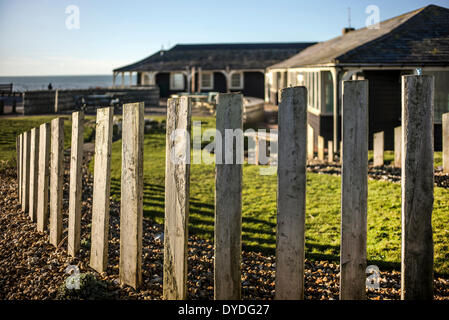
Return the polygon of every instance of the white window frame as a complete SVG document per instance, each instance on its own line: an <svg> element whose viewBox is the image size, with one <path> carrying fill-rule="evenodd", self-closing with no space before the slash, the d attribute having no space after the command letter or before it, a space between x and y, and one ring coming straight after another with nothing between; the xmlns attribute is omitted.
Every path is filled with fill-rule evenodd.
<svg viewBox="0 0 449 320"><path fill-rule="evenodd" d="M170 75L170 90L184 90L185 88L184 73L180 72L171 72ZM182 86L178 87L175 87L175 81L174 83L175 75L179 74L182 75L183 79L183 81Z"/></svg>
<svg viewBox="0 0 449 320"><path fill-rule="evenodd" d="M144 85L151 85L152 79L152 74L148 72L143 72L141 75L141 84Z"/></svg>
<svg viewBox="0 0 449 320"><path fill-rule="evenodd" d="M232 72L230 75L230 80L229 78L230 85L229 83L230 89L235 89L233 90L239 89L243 89L244 87L244 75L242 71L237 71L239 72ZM240 77L240 86L233 86L232 81L232 77L236 74L238 74Z"/></svg>
<svg viewBox="0 0 449 320"><path fill-rule="evenodd" d="M200 88L206 90L212 90L214 87L214 76L213 72L201 72L201 79ZM210 77L210 85L208 86L203 86L202 80L203 81L205 75L209 75Z"/></svg>

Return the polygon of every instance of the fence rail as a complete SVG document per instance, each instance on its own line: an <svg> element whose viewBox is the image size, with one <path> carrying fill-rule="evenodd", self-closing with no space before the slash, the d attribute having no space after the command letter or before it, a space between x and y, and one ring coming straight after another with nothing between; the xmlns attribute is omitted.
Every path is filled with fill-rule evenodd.
<svg viewBox="0 0 449 320"><path fill-rule="evenodd" d="M402 299L432 299L433 260L433 244L431 222L433 199L433 78L426 76L408 76L403 78L402 126L396 130L396 147L395 164L402 167ZM314 155L313 129L307 125L307 92L304 86L282 89L279 112L278 161L277 227L275 297L279 299L304 299L304 281L306 193L306 164ZM342 161L340 299L366 299L367 183L368 153L368 82L364 80L343 82ZM214 299L241 299L242 183L242 165L238 156L244 147L232 135L229 140L226 132L242 130L242 96L238 94L219 94L217 110L217 132L222 133L223 143L216 151L216 165L215 188L215 226ZM165 205L164 262L163 295L165 299L187 299L187 251L189 218L190 137L174 138L178 130L189 133L191 129L191 106L187 97L169 99L167 111ZM50 124L46 123L17 137L19 199L24 212L28 212L40 231L45 231L50 221L50 242L56 246L60 245L62 216L61 206L62 194L63 121L55 118ZM143 145L144 107L143 102L123 105L122 167L121 188L120 282L138 289L142 282L143 184ZM90 266L97 271L102 273L107 269L112 135L112 108L97 109ZM80 244L80 214L82 141L84 114L73 113L70 176L68 250L70 255L77 256ZM448 168L448 113L443 117L444 165ZM375 156L383 152L383 132L375 137ZM319 158L324 161L324 140L319 138L318 145ZM329 142L329 161L333 161L333 142Z"/></svg>

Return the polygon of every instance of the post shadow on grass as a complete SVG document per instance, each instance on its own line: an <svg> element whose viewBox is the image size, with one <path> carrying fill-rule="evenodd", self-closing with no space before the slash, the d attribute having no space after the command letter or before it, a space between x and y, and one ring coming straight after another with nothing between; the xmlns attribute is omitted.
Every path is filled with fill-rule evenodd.
<svg viewBox="0 0 449 320"><path fill-rule="evenodd" d="M256 217L242 217L242 241L243 239L242 248L245 251L259 252L266 255L274 255L276 242L275 235L275 231L276 223L255 218ZM214 235L214 204L201 201L193 196L190 200L190 220L189 231L191 235L203 235L204 237L213 241ZM163 185L144 183L144 216L152 220L155 218L164 218L164 210L165 190ZM340 259L339 254L341 248L337 245L329 245L306 241L306 258L310 260L324 260L338 264ZM373 264L378 266L382 271L393 270L398 270L400 267L400 263L381 261L383 260L368 260L368 265ZM120 179L111 178L111 193L114 193L120 200ZM259 224L264 225L273 230L265 230L255 227L249 227L244 225L246 224ZM270 236L268 239L259 237L261 234ZM320 253L315 251L326 252L332 253Z"/></svg>

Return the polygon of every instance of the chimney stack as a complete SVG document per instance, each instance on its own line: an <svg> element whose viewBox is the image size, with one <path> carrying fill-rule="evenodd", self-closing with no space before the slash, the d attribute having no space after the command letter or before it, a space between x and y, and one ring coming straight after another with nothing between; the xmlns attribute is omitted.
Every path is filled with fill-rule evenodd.
<svg viewBox="0 0 449 320"><path fill-rule="evenodd" d="M355 30L356 29L351 27L347 27L342 29L342 34L344 35Z"/></svg>

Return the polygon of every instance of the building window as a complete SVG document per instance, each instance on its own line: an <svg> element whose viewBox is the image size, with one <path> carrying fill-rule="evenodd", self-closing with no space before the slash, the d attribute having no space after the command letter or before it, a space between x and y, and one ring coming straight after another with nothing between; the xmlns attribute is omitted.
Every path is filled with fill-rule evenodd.
<svg viewBox="0 0 449 320"><path fill-rule="evenodd" d="M171 73L170 89L173 90L184 90L185 86L184 79L184 74L182 73Z"/></svg>
<svg viewBox="0 0 449 320"><path fill-rule="evenodd" d="M314 72L312 72L312 77L310 86L312 90L311 89L312 95L312 99L311 104L312 108L316 108L316 90L315 82L316 84L316 73Z"/></svg>
<svg viewBox="0 0 449 320"><path fill-rule="evenodd" d="M143 85L150 85L150 74L145 72L145 73L142 74L141 83Z"/></svg>
<svg viewBox="0 0 449 320"><path fill-rule="evenodd" d="M243 87L243 72L235 72L231 74L231 80L230 89L242 89Z"/></svg>
<svg viewBox="0 0 449 320"><path fill-rule="evenodd" d="M334 97L334 95L333 80L331 72L325 70L322 74L323 83L324 91L324 100L325 104L324 109L326 113L333 113Z"/></svg>
<svg viewBox="0 0 449 320"><path fill-rule="evenodd" d="M448 87L449 79L449 71L423 71L423 74L432 75L435 77L434 80L434 123L441 124L442 122L442 114L449 112L449 85Z"/></svg>
<svg viewBox="0 0 449 320"><path fill-rule="evenodd" d="M300 72L298 73L297 74L296 84L299 86L304 86L304 74L303 72Z"/></svg>
<svg viewBox="0 0 449 320"><path fill-rule="evenodd" d="M201 75L201 89L204 89L209 90L213 89L213 73L211 72L202 72Z"/></svg>
<svg viewBox="0 0 449 320"><path fill-rule="evenodd" d="M281 72L276 72L276 88L277 90L281 89Z"/></svg>
<svg viewBox="0 0 449 320"><path fill-rule="evenodd" d="M304 79L305 81L304 86L306 86L308 93L308 106L313 109L319 110L320 108L320 87L319 83L320 79L320 75L319 72L306 72L305 75Z"/></svg>

